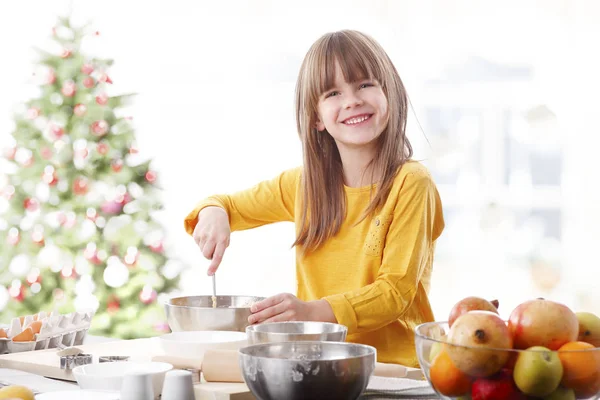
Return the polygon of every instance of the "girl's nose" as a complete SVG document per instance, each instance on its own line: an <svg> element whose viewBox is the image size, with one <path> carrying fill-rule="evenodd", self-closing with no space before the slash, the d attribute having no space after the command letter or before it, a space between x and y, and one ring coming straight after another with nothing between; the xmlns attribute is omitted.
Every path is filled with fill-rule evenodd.
<svg viewBox="0 0 600 400"><path fill-rule="evenodd" d="M357 96L353 93L350 93L345 100L344 104L344 108L347 109L359 106L363 104L363 102L361 98Z"/></svg>

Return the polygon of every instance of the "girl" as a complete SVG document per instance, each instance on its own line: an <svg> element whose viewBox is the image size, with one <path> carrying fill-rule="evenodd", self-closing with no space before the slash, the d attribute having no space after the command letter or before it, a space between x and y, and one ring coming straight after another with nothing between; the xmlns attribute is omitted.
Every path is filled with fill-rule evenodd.
<svg viewBox="0 0 600 400"><path fill-rule="evenodd" d="M248 229L275 222L292 221L296 226L296 272L298 288L297 297L291 294L276 295L252 305L249 323L298 320L335 322L348 327L348 341L372 345L377 349L378 361L418 367L414 343L413 329L417 324L434 320L428 297L435 242L444 228L442 206L436 186L425 167L411 159L412 148L406 136L407 96L402 82L390 59L378 43L365 34L354 31L340 31L324 35L313 44L302 63L296 87L296 110L297 128L302 142L304 167L285 171L272 180L263 182L248 190L230 195L213 196L201 202L185 219L185 229L192 235L205 257L212 260L207 274L214 274L229 243L231 231Z"/></svg>

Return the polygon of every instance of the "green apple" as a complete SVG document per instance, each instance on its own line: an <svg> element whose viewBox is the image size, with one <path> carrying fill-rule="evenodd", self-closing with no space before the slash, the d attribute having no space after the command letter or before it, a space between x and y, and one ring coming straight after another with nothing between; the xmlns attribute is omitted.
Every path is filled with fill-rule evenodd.
<svg viewBox="0 0 600 400"><path fill-rule="evenodd" d="M600 318L594 314L589 312L578 312L576 314L579 324L579 330L578 341L586 342L591 344L596 347L600 347Z"/></svg>
<svg viewBox="0 0 600 400"><path fill-rule="evenodd" d="M544 400L576 400L576 397L574 392L573 389L569 389L565 388L559 386L556 390L549 395L545 397L544 396Z"/></svg>
<svg viewBox="0 0 600 400"><path fill-rule="evenodd" d="M532 396L541 397L549 395L557 389L561 381L563 374L563 368L557 352L554 352L547 348L542 346L533 346L519 353L513 372L513 378L518 388L524 393Z"/></svg>
<svg viewBox="0 0 600 400"><path fill-rule="evenodd" d="M431 363L439 353L442 349L443 343L439 342L434 342L431 346L429 356L429 362Z"/></svg>

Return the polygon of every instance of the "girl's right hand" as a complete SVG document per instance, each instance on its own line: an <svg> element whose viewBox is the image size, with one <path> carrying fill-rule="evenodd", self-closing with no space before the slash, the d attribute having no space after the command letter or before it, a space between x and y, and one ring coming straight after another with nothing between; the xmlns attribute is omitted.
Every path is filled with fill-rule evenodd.
<svg viewBox="0 0 600 400"><path fill-rule="evenodd" d="M194 241L196 242L205 258L212 260L208 269L208 275L213 275L216 271L222 260L225 249L229 246L231 232L228 215L224 209L214 206L209 206L201 210L198 216L198 221L194 230L193 235Z"/></svg>

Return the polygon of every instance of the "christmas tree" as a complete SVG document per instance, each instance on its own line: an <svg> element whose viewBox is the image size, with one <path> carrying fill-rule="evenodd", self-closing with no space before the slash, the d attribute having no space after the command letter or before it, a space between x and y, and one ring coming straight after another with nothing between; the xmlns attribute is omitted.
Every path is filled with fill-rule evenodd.
<svg viewBox="0 0 600 400"><path fill-rule="evenodd" d="M142 159L136 145L132 118L124 111L132 95L113 95L109 69L113 60L90 58L83 54L82 42L98 35L87 26L73 27L68 18L61 18L52 31L52 41L57 47L56 51L40 51L40 63L35 74L40 95L28 101L14 117L13 144L4 153L4 182L0 182L0 196L4 211L0 216L0 309L3 323L9 323L11 317L55 310L64 313L87 310L96 310L90 333L125 338L153 336L169 330L158 297L176 288L180 269L176 261L168 258L164 248L164 232L153 213L162 208L156 172L151 169L150 161Z"/></svg>

